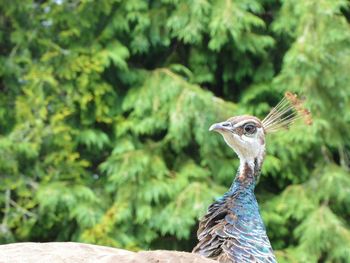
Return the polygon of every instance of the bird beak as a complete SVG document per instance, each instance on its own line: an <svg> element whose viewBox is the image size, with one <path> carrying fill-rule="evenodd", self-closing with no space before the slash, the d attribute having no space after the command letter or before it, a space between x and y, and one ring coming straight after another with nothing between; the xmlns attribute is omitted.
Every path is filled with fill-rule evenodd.
<svg viewBox="0 0 350 263"><path fill-rule="evenodd" d="M210 126L209 131L218 131L216 132L230 131L232 127L231 126L228 122L223 122L219 123L216 123Z"/></svg>

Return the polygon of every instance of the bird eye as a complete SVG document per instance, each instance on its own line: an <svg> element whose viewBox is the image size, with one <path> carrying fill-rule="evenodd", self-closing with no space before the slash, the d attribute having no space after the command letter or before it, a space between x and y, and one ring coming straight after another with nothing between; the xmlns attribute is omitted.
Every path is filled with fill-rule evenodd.
<svg viewBox="0 0 350 263"><path fill-rule="evenodd" d="M244 127L244 133L250 135L254 134L256 130L256 126L252 124L246 124Z"/></svg>

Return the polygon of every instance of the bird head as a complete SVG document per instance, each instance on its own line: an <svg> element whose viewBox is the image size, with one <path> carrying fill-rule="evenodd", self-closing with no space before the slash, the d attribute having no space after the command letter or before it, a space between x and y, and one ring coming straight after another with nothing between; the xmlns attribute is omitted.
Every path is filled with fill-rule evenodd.
<svg viewBox="0 0 350 263"><path fill-rule="evenodd" d="M303 118L307 125L311 125L312 121L310 112L305 108L302 101L295 95L287 91L284 97L270 112L262 121L256 117L247 115L232 117L223 122L213 124L208 130L219 132L223 137L228 146L232 148L236 152L240 159L246 162L251 163L257 160L261 165L265 154L265 138L266 134L276 132L288 128L292 123L298 119Z"/></svg>
<svg viewBox="0 0 350 263"><path fill-rule="evenodd" d="M237 154L241 160L252 161L257 158L261 160L264 156L265 150L265 131L261 121L257 117L246 115L229 118L229 119L225 121L213 124L209 129L211 131L216 131L222 135L227 145L233 149Z"/></svg>

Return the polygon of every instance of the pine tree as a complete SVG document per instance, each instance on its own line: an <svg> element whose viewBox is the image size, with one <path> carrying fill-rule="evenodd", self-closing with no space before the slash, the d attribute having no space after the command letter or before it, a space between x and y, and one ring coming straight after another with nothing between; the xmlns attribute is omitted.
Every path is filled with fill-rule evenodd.
<svg viewBox="0 0 350 263"><path fill-rule="evenodd" d="M279 16L272 26L277 34L287 34L293 40L290 48L285 55L281 71L275 79L275 84L289 90L296 91L305 95L314 115L314 123L309 135L302 131L295 133L295 137L284 142L285 144L296 143L305 146L302 150L306 155L304 160L305 172L300 171L299 175L308 180L302 180L297 184L289 185L281 196L272 201L274 209L279 216L280 224L286 225L286 222L292 222L295 227L293 234L294 240L281 254L285 257L287 262L293 261L304 262L348 262L350 258L349 250L350 232L346 220L349 210L349 196L350 184L348 154L349 140L347 133L350 91L348 84L350 79L346 69L350 58L350 33L346 17L341 13L348 8L348 3L341 1L308 1L302 2L284 1Z"/></svg>
<svg viewBox="0 0 350 263"><path fill-rule="evenodd" d="M192 250L197 222L213 199L223 194L232 182L238 162L219 137L208 133L209 125L231 116L248 113L263 117L287 90L302 94L313 114L314 123L310 128L298 124L288 132L269 136L267 143L268 152L257 191L258 198L269 235L280 262L349 262L350 226L346 220L350 217L349 136L349 76L347 72L350 48L349 9L347 1L339 0L306 1L238 0L175 0L149 1L144 0L54 1L13 0L8 2L0 1L0 136L0 190L1 242L71 240L134 249L162 248Z"/></svg>

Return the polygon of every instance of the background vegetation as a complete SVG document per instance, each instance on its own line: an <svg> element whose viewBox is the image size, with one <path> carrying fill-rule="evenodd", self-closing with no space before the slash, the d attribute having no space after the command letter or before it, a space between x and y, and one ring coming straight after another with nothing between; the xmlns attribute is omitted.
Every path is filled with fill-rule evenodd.
<svg viewBox="0 0 350 263"><path fill-rule="evenodd" d="M289 132L276 134L267 138L268 152L260 182L256 190L269 235L280 262L350 262L350 175L349 171L350 123L350 47L349 2L344 0L101 0L0 0L0 221L0 242L33 241L80 241L132 249L153 249L158 248L191 250L195 243L196 223L214 198L222 195L231 184L238 160L218 135L208 133L208 125L234 115L248 113L263 117L287 89L305 95L314 117L313 127L296 126Z"/></svg>

